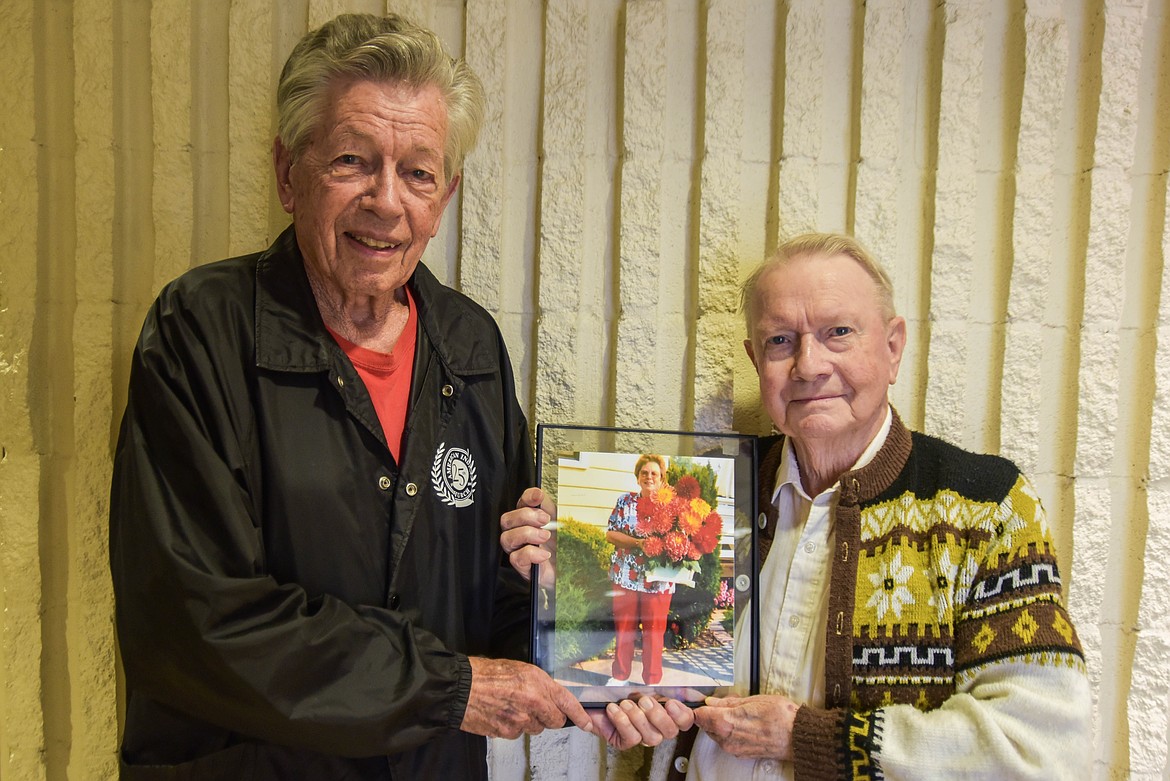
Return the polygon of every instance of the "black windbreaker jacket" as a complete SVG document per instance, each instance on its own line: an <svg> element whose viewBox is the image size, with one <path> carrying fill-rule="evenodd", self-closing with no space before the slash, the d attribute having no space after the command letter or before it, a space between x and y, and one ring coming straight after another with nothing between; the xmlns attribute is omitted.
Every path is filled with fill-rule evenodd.
<svg viewBox="0 0 1170 781"><path fill-rule="evenodd" d="M485 740L459 731L470 688L469 654L525 658L529 626L527 588L507 564L499 545L499 517L534 480L529 428L515 397L510 362L497 326L483 308L441 284L420 264L409 283L418 306L418 336L401 465L392 459L368 394L350 362L322 325L291 227L265 252L196 268L165 287L149 313L133 358L128 402L116 454L111 498L110 547L119 643L126 676L127 710L122 752L123 779L361 779L486 778Z"/></svg>

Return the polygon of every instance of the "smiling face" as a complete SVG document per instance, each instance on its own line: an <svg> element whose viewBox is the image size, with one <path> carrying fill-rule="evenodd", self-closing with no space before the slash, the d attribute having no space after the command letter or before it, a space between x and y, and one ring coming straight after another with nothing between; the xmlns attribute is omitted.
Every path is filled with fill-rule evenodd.
<svg viewBox="0 0 1170 781"><path fill-rule="evenodd" d="M663 481L663 476L661 467L656 461L650 460L641 466L637 474L637 479L643 496L648 496L655 491L662 487Z"/></svg>
<svg viewBox="0 0 1170 781"><path fill-rule="evenodd" d="M888 403L888 387L895 382L905 342L905 322L902 317L884 318L876 283L856 261L845 255L829 257L812 255L793 258L766 271L759 279L754 295L754 324L745 346L758 374L762 403L779 430L793 439L797 447L826 460L853 464L881 427Z"/></svg>
<svg viewBox="0 0 1170 781"><path fill-rule="evenodd" d="M438 230L442 213L453 193L459 177L448 182L443 162L448 120L440 91L431 85L416 89L405 84L354 80L335 83L327 92L320 122L301 155L294 160L278 138L273 153L281 204L293 217L296 236L316 293L325 295L334 306L346 307L394 295L414 271L427 244Z"/></svg>

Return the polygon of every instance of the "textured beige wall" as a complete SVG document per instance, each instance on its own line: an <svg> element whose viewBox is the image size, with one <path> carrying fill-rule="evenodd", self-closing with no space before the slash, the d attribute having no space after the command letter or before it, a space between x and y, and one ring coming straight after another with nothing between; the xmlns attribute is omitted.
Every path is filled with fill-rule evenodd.
<svg viewBox="0 0 1170 781"><path fill-rule="evenodd" d="M1034 476L1053 521L1072 612L1087 651L1094 689L1095 779L1170 780L1170 292L1167 172L1170 168L1170 0L927 1L860 0L293 0L3 0L0 11L0 402L0 777L17 780L113 778L116 769L117 683L105 535L110 454L124 398L128 355L146 307L161 284L195 264L262 247L286 221L273 197L268 155L275 78L298 35L341 10L403 10L433 27L474 65L489 89L488 122L460 194L426 258L439 277L483 302L501 322L533 421L765 431L734 305L735 283L781 236L812 228L853 231L890 266L912 339L894 401L911 424L973 449L1004 451ZM497 780L660 778L663 753L609 753L583 732L564 731L491 746Z"/></svg>

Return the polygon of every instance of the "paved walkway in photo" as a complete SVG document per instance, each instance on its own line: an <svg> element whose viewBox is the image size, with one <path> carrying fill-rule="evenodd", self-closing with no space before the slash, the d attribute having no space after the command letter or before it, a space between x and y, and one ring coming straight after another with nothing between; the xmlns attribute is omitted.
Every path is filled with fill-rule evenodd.
<svg viewBox="0 0 1170 781"><path fill-rule="evenodd" d="M666 649L663 653L663 678L656 686L706 687L731 685L734 668L732 639L723 628L719 620L721 612L716 610L706 633L695 643L684 649ZM564 679L576 685L605 686L611 675L612 654L608 654L576 665ZM630 679L621 686L642 686L641 648L636 648Z"/></svg>

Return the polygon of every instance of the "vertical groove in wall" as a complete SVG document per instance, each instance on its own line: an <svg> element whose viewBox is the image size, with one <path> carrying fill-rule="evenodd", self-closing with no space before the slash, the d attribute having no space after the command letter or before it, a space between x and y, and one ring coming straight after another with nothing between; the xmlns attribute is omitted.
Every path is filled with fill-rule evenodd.
<svg viewBox="0 0 1170 781"><path fill-rule="evenodd" d="M267 97L273 113L272 139L276 137L278 130L278 113L276 109L276 91L285 61L299 39L308 30L308 0L288 0L277 4L270 4L272 12L271 75L272 90ZM268 237L273 239L289 225L290 218L283 209L276 195L274 180L270 179L273 197L269 198L268 211Z"/></svg>
<svg viewBox="0 0 1170 781"><path fill-rule="evenodd" d="M788 18L790 11L789 0L774 0L775 12L772 85L771 97L773 121L770 125L771 130L769 163L770 167L767 196L767 208L765 224L765 255L770 254L779 244L784 234L781 198L780 173L785 151L785 118L787 102L788 55Z"/></svg>
<svg viewBox="0 0 1170 781"><path fill-rule="evenodd" d="M742 4L710 0L706 8L702 42L704 71L702 89L703 100L700 124L704 151L700 160L698 209L697 318L694 330L694 429L702 431L728 431L733 427L734 361L742 355L734 347L743 333L736 315L739 256L743 245L741 223L747 203L741 203L740 194L743 190L744 91L746 10Z"/></svg>
<svg viewBox="0 0 1170 781"><path fill-rule="evenodd" d="M1170 590L1170 525L1165 520L1170 517L1170 265L1166 261L1170 256L1170 180L1163 174L1161 196L1163 207L1162 235L1160 242L1162 265L1159 304L1154 333L1155 353L1152 362L1154 381L1154 400L1149 429L1149 481L1145 511L1150 522L1144 544L1145 560L1138 617L1132 679L1127 705L1130 736L1129 765L1133 772L1147 774L1152 777L1170 767L1170 684L1164 674L1166 660L1170 658L1170 609L1165 596ZM1163 6L1162 69L1170 60L1170 14ZM1152 105L1167 105L1166 87L1168 79L1163 71ZM1165 133L1169 121L1163 116L1161 122Z"/></svg>
<svg viewBox="0 0 1170 781"><path fill-rule="evenodd" d="M77 236L86 237L76 245L77 311L72 334L74 356L73 414L76 461L72 489L72 526L69 551L71 566L68 591L72 745L68 777L112 778L117 774L116 753L117 721L114 640L110 618L114 606L109 576L107 527L111 442L109 422L115 416L108 370L113 349L113 202L108 196L114 181L112 72L114 52L112 8L99 0L78 0L74 3L75 99Z"/></svg>
<svg viewBox="0 0 1170 781"><path fill-rule="evenodd" d="M867 7L867 0L853 0L849 9L852 22L852 37L850 48L852 54L849 84L848 126L849 134L845 181L844 208L841 231L852 236L855 230L859 166L861 161L862 97Z"/></svg>
<svg viewBox="0 0 1170 781"><path fill-rule="evenodd" d="M231 222L229 180L229 107L228 103L229 67L230 0L201 0L191 5L191 107L190 112L193 202L193 221L191 255L193 264L201 264L227 257L230 244ZM241 178L246 175L242 168L237 173Z"/></svg>
<svg viewBox="0 0 1170 781"><path fill-rule="evenodd" d="M543 3L539 0L496 0L507 8L508 48L500 90L504 100L503 115L504 144L501 162L501 181L496 188L503 191L506 205L501 218L503 229L501 255L503 265L502 308L505 315L502 325L518 378L532 378L534 370L536 280L535 267L540 218L539 211L540 198L538 160L541 147L539 134L542 105ZM531 413L532 397L530 383L522 383L520 393L522 407ZM594 322L602 322L600 307L587 307Z"/></svg>
<svg viewBox="0 0 1170 781"><path fill-rule="evenodd" d="M898 0L867 3L857 28L861 33L858 61L857 115L857 159L854 190L851 196L852 232L888 270L895 287L895 307L907 322L907 344L899 374L900 380L891 390L891 400L902 416L908 415L907 404L911 398L914 357L923 346L916 327L918 318L905 305L907 287L914 284L918 269L915 256L904 250L903 236L907 227L900 194L908 185L903 174L905 156L904 139L909 128L903 127L908 115L912 116L903 87L909 32L906 4Z"/></svg>
<svg viewBox="0 0 1170 781"><path fill-rule="evenodd" d="M6 41L0 48L0 71L6 78L4 111L0 111L0 199L6 214L0 222L0 372L0 672L0 777L19 779L44 779L44 711L39 667L42 654L42 574L39 561L40 487L48 465L40 455L40 434L34 402L44 384L34 385L29 351L41 348L35 327L40 325L37 263L41 260L39 233L30 228L44 220L38 208L47 183L39 177L38 129L41 68L38 53L41 37L35 1L6 3L4 14Z"/></svg>
<svg viewBox="0 0 1170 781"><path fill-rule="evenodd" d="M1004 371L1005 329L1013 258L1012 243L1018 143L1025 63L1024 6L1013 3L997 7L992 15L995 31L988 35L988 74L995 79L984 91L985 104L981 113L996 123L984 136L995 140L992 160L985 151L979 169L993 173L980 173L983 183L976 213L987 215L986 227L977 228L977 234L986 234L986 246L979 250L986 258L986 269L973 280L976 293L971 300L971 318L985 333L977 343L982 355L969 355L969 360L984 368L968 374L969 392L978 416L967 420L965 443L980 452L999 452Z"/></svg>
<svg viewBox="0 0 1170 781"><path fill-rule="evenodd" d="M1165 590L1170 584L1167 560L1156 553L1164 548L1162 527L1168 518L1153 496L1165 488L1156 481L1168 464L1158 464L1156 421L1160 393L1165 394L1164 345L1159 343L1167 305L1163 285L1152 284L1152 280L1166 280L1170 228L1168 192L1170 165L1170 116L1157 108L1170 106L1170 8L1165 1L1152 3L1143 25L1143 59L1139 88L1138 126L1135 141L1135 252L1131 260L1135 267L1126 304L1123 333L1134 347L1125 351L1122 367L1123 382L1135 388L1123 407L1127 414L1121 430L1129 432L1122 461L1131 470L1130 531L1119 547L1132 562L1132 550L1145 550L1153 554L1142 568L1141 586L1129 590L1121 612L1124 624L1133 628L1131 655L1122 659L1126 673L1126 710L1130 736L1128 756L1133 774L1153 774L1169 768L1170 738L1164 704L1170 703L1170 686L1164 676L1157 675L1158 661L1170 658L1170 611L1165 610Z"/></svg>
<svg viewBox="0 0 1170 781"><path fill-rule="evenodd" d="M40 514L39 551L41 574L41 670L45 777L51 781L65 777L71 749L71 705L67 594L69 582L70 503L74 462L73 393L74 374L72 333L76 295L75 280L76 227L74 212L74 154L72 6L68 1L39 3L35 18L36 61L35 65L37 162L40 183L37 231L37 276L35 336L29 354L30 410L37 450L43 454L39 503Z"/></svg>
<svg viewBox="0 0 1170 781"><path fill-rule="evenodd" d="M732 427L742 433L768 433L771 428L771 421L761 406L756 373L741 345L747 330L738 312L738 283L774 250L777 242L779 185L778 179L780 151L783 137L785 32L786 5L772 0L724 0L720 13L730 19L741 17L739 38L730 38L730 30L723 32L727 53L712 48L707 56L709 72L722 73L728 84L708 87L709 100L717 99L716 89L732 90L737 99L739 149L726 150L739 161L739 179L724 183L716 163L704 160L704 177L716 183L703 185L724 193L722 205L712 204L713 211L704 211L699 228L703 232L709 220L716 226L735 221L736 241L726 249L731 265L721 285L735 285L724 303L731 318L723 335L701 334L698 338L713 338L710 350L724 350L731 369ZM731 123L732 117L717 116L709 101L706 112L710 122ZM710 128L706 132L708 146L720 135ZM724 287L715 287L710 297L727 294ZM718 323L712 315L711 325Z"/></svg>
<svg viewBox="0 0 1170 781"><path fill-rule="evenodd" d="M1050 509L1064 533L1058 541L1070 611L1077 616L1073 602L1080 575L1076 567L1075 539L1078 535L1075 486L1078 433L1079 381L1081 362L1081 324L1086 303L1084 280L1087 260L1094 147L1101 90L1101 51L1104 31L1103 0L1090 0L1068 15L1070 52L1065 83L1066 99L1062 123L1067 130L1060 138L1056 153L1058 220L1063 229L1055 235L1051 250L1054 261L1049 280L1048 318L1059 329L1052 337L1058 360L1057 375L1049 379L1054 390L1046 400L1045 417L1053 422L1051 462L1049 467L1059 488L1055 505ZM1078 623L1079 632L1090 630ZM1095 625L1090 636L1098 637Z"/></svg>
<svg viewBox="0 0 1170 781"><path fill-rule="evenodd" d="M656 428L677 426L674 401L679 381L662 370L669 353L666 344L682 344L670 338L669 302L662 288L662 246L665 95L667 90L665 3L661 0L641 0L627 4L623 95L623 158L621 172L619 245L619 312L617 326L616 361L620 368L615 389L615 425Z"/></svg>
<svg viewBox="0 0 1170 781"><path fill-rule="evenodd" d="M151 95L153 133L153 183L152 216L155 237L152 293L191 267L194 221L193 161L191 60L192 10L187 3L150 3Z"/></svg>
<svg viewBox="0 0 1170 781"><path fill-rule="evenodd" d="M1012 271L1007 309L1001 420L1001 453L1014 460L1034 481L1050 520L1058 561L1067 586L1072 560L1072 519L1068 473L1060 454L1070 424L1061 416L1062 404L1076 375L1067 369L1074 331L1062 317L1054 316L1073 263L1064 246L1068 194L1062 185L1061 150L1074 135L1075 126L1067 120L1074 99L1067 76L1070 66L1070 23L1058 9L1041 6L1028 9L1024 21L1026 63L1017 149L1016 192L1012 230Z"/></svg>
<svg viewBox="0 0 1170 781"><path fill-rule="evenodd" d="M501 191L506 182L503 174L504 134L505 58L508 11L502 2L470 2L467 10L466 59L483 83L486 99L484 122L474 154L467 161L462 186L462 237L459 288L489 310L504 329L514 362L523 358L523 343L517 338L519 330L509 334L515 324L502 322L501 280L503 275L503 213L506 200Z"/></svg>
<svg viewBox="0 0 1170 781"><path fill-rule="evenodd" d="M1116 262L1119 255L1129 258L1141 248L1135 247L1131 211L1136 192L1129 173L1134 163L1143 11L1122 2L1107 2L1101 56L1101 92L1092 178L1080 367L1076 464L1074 570L1094 585L1082 589L1076 601L1069 600L1079 621L1093 685L1095 724L1114 727L1099 733L1098 762L1123 763L1128 737L1124 693L1117 688L1129 674L1118 666L1122 659L1132 658L1132 642L1119 621L1127 596L1123 588L1104 589L1104 584L1124 570L1129 551L1118 544L1129 532L1131 520L1124 511L1131 504L1129 480L1116 467L1129 454L1119 447L1122 353L1126 347L1121 332L1129 265Z"/></svg>
<svg viewBox="0 0 1170 781"><path fill-rule="evenodd" d="M226 175L228 219L224 254L233 256L257 250L269 244L276 236L269 234L268 214L271 202L275 200L274 181L271 159L271 143L276 131L275 110L276 81L272 71L274 17L276 13L271 3L260 0L233 0L229 12L226 39L227 86L226 101L227 141L226 170L215 174Z"/></svg>
<svg viewBox="0 0 1170 781"><path fill-rule="evenodd" d="M946 5L936 4L929 14L908 14L907 18L915 21L914 38L922 42L921 75L913 84L916 105L915 132L919 139L913 146L916 180L910 194L904 197L902 213L911 215L907 254L917 260L918 274L910 274L907 314L914 314L917 326L916 345L904 359L910 372L903 390L911 395L911 403L905 411L907 424L919 430L927 429L927 409L930 374L929 367L930 348L933 331L931 316L935 239L934 227L937 213L942 91L946 33Z"/></svg>
<svg viewBox="0 0 1170 781"><path fill-rule="evenodd" d="M150 0L114 4L112 83L114 151L113 211L113 294L114 306L112 346L112 406L116 413L110 422L111 438L115 438L126 399L131 352L151 297L154 260L153 199L153 116L151 95Z"/></svg>
<svg viewBox="0 0 1170 781"><path fill-rule="evenodd" d="M429 243L423 260L441 281L459 289L462 258L462 238L466 233L462 226L462 206L463 192L461 183L444 213L439 230ZM419 2L402 5L404 15L431 29L440 37L450 56L457 59L464 56L466 41L465 7L463 3L452 3ZM507 253L501 253L502 260L506 263L508 259ZM508 210L504 211L504 220L506 224ZM501 292L509 292L506 286Z"/></svg>
<svg viewBox="0 0 1170 781"><path fill-rule="evenodd" d="M778 202L779 216L778 229L780 242L799 233L820 229L821 202L817 163L821 159L824 115L824 5L810 0L791 0L786 19L786 32L783 153L778 162L779 191Z"/></svg>
<svg viewBox="0 0 1170 781"><path fill-rule="evenodd" d="M947 2L945 7L946 19L939 118L938 183L935 200L934 247L931 277L931 328L929 350L932 366L926 390L926 430L956 444L964 444L968 406L971 402L967 387L967 371L970 346L970 301L976 257L978 162L981 147L980 110L983 104L984 44L988 5L984 0L977 2Z"/></svg>
<svg viewBox="0 0 1170 781"><path fill-rule="evenodd" d="M1026 62L1020 114L1020 130L1017 145L1016 191L1012 224L1012 264L1008 298L1003 365L1000 453L1016 461L1023 471L1037 480L1041 448L1053 427L1040 425L1045 391L1052 391L1046 378L1051 376L1045 356L1050 354L1045 325L1051 260L1049 255L1054 233L1053 214L1055 194L1053 163L1056 140L1059 136L1064 82L1068 61L1066 24L1057 16L1045 16L1029 8L1024 19Z"/></svg>
<svg viewBox="0 0 1170 781"><path fill-rule="evenodd" d="M586 212L586 157L585 153L587 45L580 31L589 28L589 9L583 0L551 0L545 7L543 104L541 122L541 200L539 204L539 240L537 246L537 337L535 361L535 418L542 423L586 423L577 396L586 392L586 367L599 368L595 350L605 341L604 330L579 331L587 311L596 309L596 303L581 298L585 281L585 227L592 222ZM601 386L600 376L594 375L592 387Z"/></svg>

